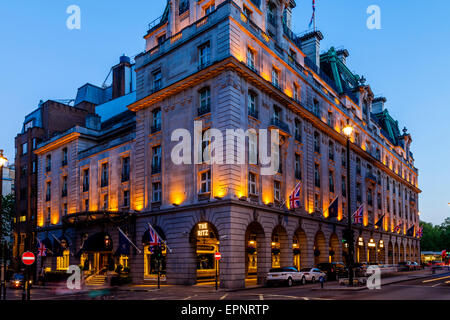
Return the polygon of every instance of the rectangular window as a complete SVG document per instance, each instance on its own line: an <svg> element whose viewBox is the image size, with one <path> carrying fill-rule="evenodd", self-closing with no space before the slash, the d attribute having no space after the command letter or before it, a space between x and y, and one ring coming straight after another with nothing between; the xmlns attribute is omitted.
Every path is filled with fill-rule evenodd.
<svg viewBox="0 0 450 320"><path fill-rule="evenodd" d="M320 168L319 164L315 164L314 167L314 181L315 187L320 188Z"/></svg>
<svg viewBox="0 0 450 320"><path fill-rule="evenodd" d="M334 143L331 141L329 141L329 146L328 150L329 160L330 160L334 161Z"/></svg>
<svg viewBox="0 0 450 320"><path fill-rule="evenodd" d="M124 190L123 193L123 207L129 207L130 205L130 191L128 190Z"/></svg>
<svg viewBox="0 0 450 320"><path fill-rule="evenodd" d="M334 174L332 170L329 170L329 191L330 193L334 193L335 192L334 183Z"/></svg>
<svg viewBox="0 0 450 320"><path fill-rule="evenodd" d="M215 10L215 5L213 4L205 8L205 15L207 15Z"/></svg>
<svg viewBox="0 0 450 320"><path fill-rule="evenodd" d="M47 173L51 171L51 155L47 155L46 158L46 171Z"/></svg>
<svg viewBox="0 0 450 320"><path fill-rule="evenodd" d="M181 15L189 10L189 0L180 0L179 5L179 15Z"/></svg>
<svg viewBox="0 0 450 320"><path fill-rule="evenodd" d="M109 182L109 174L108 163L103 163L101 166L101 187L105 187L108 186Z"/></svg>
<svg viewBox="0 0 450 320"><path fill-rule="evenodd" d="M68 150L67 148L63 148L62 153L62 167L67 166L68 162Z"/></svg>
<svg viewBox="0 0 450 320"><path fill-rule="evenodd" d="M367 193L367 198L368 206L372 207L373 205L373 196L372 189L368 188Z"/></svg>
<svg viewBox="0 0 450 320"><path fill-rule="evenodd" d="M68 213L68 207L67 203L63 203L62 210L63 217L64 215L65 217Z"/></svg>
<svg viewBox="0 0 450 320"><path fill-rule="evenodd" d="M257 119L258 117L256 103L257 95L250 91L248 93L248 114L253 117Z"/></svg>
<svg viewBox="0 0 450 320"><path fill-rule="evenodd" d="M208 43L201 45L198 50L199 56L199 69L202 69L206 67L210 64L210 61L211 53L209 41Z"/></svg>
<svg viewBox="0 0 450 320"><path fill-rule="evenodd" d="M89 210L89 198L88 198L84 200L84 208L85 212L88 212Z"/></svg>
<svg viewBox="0 0 450 320"><path fill-rule="evenodd" d="M35 159L32 163L32 173L36 173L37 167L37 162Z"/></svg>
<svg viewBox="0 0 450 320"><path fill-rule="evenodd" d="M345 149L342 149L341 152L341 163L342 167L346 168L347 157L347 153Z"/></svg>
<svg viewBox="0 0 450 320"><path fill-rule="evenodd" d="M327 122L328 126L333 127L334 123L333 114L331 111L329 111L327 117Z"/></svg>
<svg viewBox="0 0 450 320"><path fill-rule="evenodd" d="M32 147L34 151L37 147L37 138L33 138L32 141Z"/></svg>
<svg viewBox="0 0 450 320"><path fill-rule="evenodd" d="M357 202L360 202L358 203L362 202L361 188L361 184L359 183L357 183L356 186L356 198Z"/></svg>
<svg viewBox="0 0 450 320"><path fill-rule="evenodd" d="M302 179L301 162L301 158L299 154L295 154L295 177L297 180L301 180Z"/></svg>
<svg viewBox="0 0 450 320"><path fill-rule="evenodd" d="M152 123L151 133L159 132L161 129L161 110L160 108L156 108L152 113L153 122Z"/></svg>
<svg viewBox="0 0 450 320"><path fill-rule="evenodd" d="M313 101L313 114L318 117L320 117L320 108L319 101L315 99Z"/></svg>
<svg viewBox="0 0 450 320"><path fill-rule="evenodd" d="M152 162L152 174L156 174L161 172L161 146L155 146L157 147L153 147L152 151L153 155Z"/></svg>
<svg viewBox="0 0 450 320"><path fill-rule="evenodd" d="M274 183L274 200L279 202L280 200L281 202L281 184L280 182L275 180Z"/></svg>
<svg viewBox="0 0 450 320"><path fill-rule="evenodd" d="M129 181L130 177L130 157L128 156L122 158L122 182L124 182Z"/></svg>
<svg viewBox="0 0 450 320"><path fill-rule="evenodd" d="M161 89L162 87L162 74L160 70L159 70L153 73L153 92L155 92Z"/></svg>
<svg viewBox="0 0 450 320"><path fill-rule="evenodd" d="M68 180L67 176L64 176L62 179L62 197L67 197L68 189Z"/></svg>
<svg viewBox="0 0 450 320"><path fill-rule="evenodd" d="M200 116L205 114L211 112L211 107L210 102L211 104L211 98L210 89L211 88L207 87L200 90L199 95L199 100L200 104L198 112L199 117Z"/></svg>
<svg viewBox="0 0 450 320"><path fill-rule="evenodd" d="M247 50L247 65L250 69L255 70L255 53L252 49L248 47Z"/></svg>
<svg viewBox="0 0 450 320"><path fill-rule="evenodd" d="M202 172L200 175L200 193L209 193L211 190L211 172L209 169L208 171Z"/></svg>
<svg viewBox="0 0 450 320"><path fill-rule="evenodd" d="M320 149L321 144L320 140L320 136L318 132L314 132L314 152L319 153L320 155L321 149L320 151L321 147Z"/></svg>
<svg viewBox="0 0 450 320"><path fill-rule="evenodd" d="M46 223L49 224L50 224L51 220L51 208L49 207L47 207L47 212Z"/></svg>
<svg viewBox="0 0 450 320"><path fill-rule="evenodd" d="M276 68L272 68L272 83L275 87L280 88L279 81L279 72Z"/></svg>
<svg viewBox="0 0 450 320"><path fill-rule="evenodd" d="M314 199L314 209L316 212L320 212L321 211L320 204L320 195L316 193L315 192Z"/></svg>
<svg viewBox="0 0 450 320"><path fill-rule="evenodd" d="M381 193L378 193L377 196L377 207L380 211L382 208Z"/></svg>
<svg viewBox="0 0 450 320"><path fill-rule="evenodd" d="M157 202L161 202L161 183L159 182L157 182L152 184L153 193L152 194L152 202L157 203Z"/></svg>
<svg viewBox="0 0 450 320"><path fill-rule="evenodd" d="M293 99L296 101L300 101L299 94L299 87L295 82L293 85Z"/></svg>
<svg viewBox="0 0 450 320"><path fill-rule="evenodd" d="M253 173L250 172L249 175L249 193L252 195L257 195L257 176Z"/></svg>
<svg viewBox="0 0 450 320"><path fill-rule="evenodd" d="M90 186L89 178L89 169L84 169L83 172L83 192L88 192L89 190L89 184Z"/></svg>
<svg viewBox="0 0 450 320"><path fill-rule="evenodd" d="M47 202L51 201L51 182L47 182L46 187L46 200Z"/></svg>
<svg viewBox="0 0 450 320"><path fill-rule="evenodd" d="M108 210L109 206L108 200L109 200L108 194L104 194L103 196L102 194L102 209L106 211Z"/></svg>
<svg viewBox="0 0 450 320"><path fill-rule="evenodd" d="M28 153L28 143L23 143L22 146L22 155L24 155Z"/></svg>
<svg viewBox="0 0 450 320"><path fill-rule="evenodd" d="M300 120L296 119L295 122L295 140L299 141L297 142L302 142L302 122Z"/></svg>

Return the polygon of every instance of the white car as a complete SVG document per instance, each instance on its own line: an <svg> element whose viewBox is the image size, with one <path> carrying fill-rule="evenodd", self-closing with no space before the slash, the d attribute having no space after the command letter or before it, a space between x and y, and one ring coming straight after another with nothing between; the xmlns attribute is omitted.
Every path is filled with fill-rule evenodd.
<svg viewBox="0 0 450 320"><path fill-rule="evenodd" d="M302 283L303 285L306 281L310 281L313 283L320 280L322 277L325 281L326 279L326 274L320 270L316 268L304 268L300 270L300 272L302 275Z"/></svg>
<svg viewBox="0 0 450 320"><path fill-rule="evenodd" d="M272 268L267 275L267 285L269 286L272 284L278 283L282 283L287 284L290 288L294 283L298 282L302 282L302 273L298 271L295 267L284 267L280 268Z"/></svg>

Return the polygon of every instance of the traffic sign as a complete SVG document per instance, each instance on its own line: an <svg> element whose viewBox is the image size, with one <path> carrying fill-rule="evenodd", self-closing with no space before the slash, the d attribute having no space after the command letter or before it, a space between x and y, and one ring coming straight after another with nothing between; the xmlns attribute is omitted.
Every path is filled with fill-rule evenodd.
<svg viewBox="0 0 450 320"><path fill-rule="evenodd" d="M31 252L24 252L22 255L22 262L26 265L32 265L35 261L35 255Z"/></svg>
<svg viewBox="0 0 450 320"><path fill-rule="evenodd" d="M221 258L221 253L220 252L216 252L215 254L215 258L216 260L220 260Z"/></svg>

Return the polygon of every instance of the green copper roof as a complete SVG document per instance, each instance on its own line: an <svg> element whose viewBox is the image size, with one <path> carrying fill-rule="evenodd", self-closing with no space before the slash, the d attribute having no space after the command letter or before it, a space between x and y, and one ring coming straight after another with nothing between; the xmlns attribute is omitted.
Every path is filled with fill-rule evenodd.
<svg viewBox="0 0 450 320"><path fill-rule="evenodd" d="M380 125L382 133L390 142L396 146L400 145L399 144L400 130L399 131L398 121L394 120L390 115L387 109L386 109L379 113L373 114L372 113L372 118Z"/></svg>

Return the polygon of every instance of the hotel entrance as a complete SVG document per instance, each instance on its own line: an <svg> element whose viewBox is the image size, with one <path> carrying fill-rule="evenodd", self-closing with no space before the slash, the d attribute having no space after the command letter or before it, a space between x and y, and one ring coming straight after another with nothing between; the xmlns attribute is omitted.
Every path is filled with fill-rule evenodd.
<svg viewBox="0 0 450 320"><path fill-rule="evenodd" d="M207 222L201 222L195 226L191 235L195 244L196 260L197 283L210 283L215 281L216 267L215 252L219 252L219 242L217 230L213 225ZM217 264L217 270L219 267Z"/></svg>
<svg viewBox="0 0 450 320"><path fill-rule="evenodd" d="M101 232L93 235L89 237L85 234L84 236L82 249L80 250L79 254L81 254L80 261L84 271L88 274L103 274L109 271L113 271L115 266L112 249L113 249L113 245L111 237L109 234Z"/></svg>

